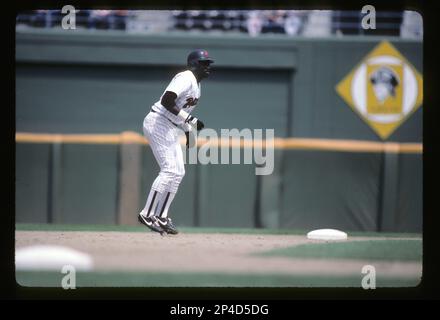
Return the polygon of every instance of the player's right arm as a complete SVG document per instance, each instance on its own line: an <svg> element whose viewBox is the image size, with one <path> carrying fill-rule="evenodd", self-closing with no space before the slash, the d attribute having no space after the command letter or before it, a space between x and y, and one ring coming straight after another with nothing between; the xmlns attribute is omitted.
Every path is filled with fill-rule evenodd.
<svg viewBox="0 0 440 320"><path fill-rule="evenodd" d="M187 123L192 124L196 126L197 130L200 130L204 128L204 126L203 122L188 113L182 109L180 111L177 107L175 101L177 98L177 94L171 91L166 91L161 100L161 104L170 112L179 117L183 119L185 123Z"/></svg>

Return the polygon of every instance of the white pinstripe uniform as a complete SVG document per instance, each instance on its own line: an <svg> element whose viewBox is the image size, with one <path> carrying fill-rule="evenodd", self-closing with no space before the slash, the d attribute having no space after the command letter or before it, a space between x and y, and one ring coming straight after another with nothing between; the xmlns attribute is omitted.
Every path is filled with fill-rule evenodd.
<svg viewBox="0 0 440 320"><path fill-rule="evenodd" d="M183 155L181 147L178 140L179 134L179 130L189 131L192 129L190 125L169 111L161 104L161 100L166 91L174 92L177 96L176 101L176 106L180 111L183 107L186 112L191 113L200 97L200 85L191 71L187 70L176 75L172 80L164 91L161 97L152 107L152 111L148 113L143 122L143 131L145 136L148 140L156 160L160 167L160 171L152 186L144 208L140 213L145 217L154 215L162 217L167 217L169 208L172 202L185 173Z"/></svg>

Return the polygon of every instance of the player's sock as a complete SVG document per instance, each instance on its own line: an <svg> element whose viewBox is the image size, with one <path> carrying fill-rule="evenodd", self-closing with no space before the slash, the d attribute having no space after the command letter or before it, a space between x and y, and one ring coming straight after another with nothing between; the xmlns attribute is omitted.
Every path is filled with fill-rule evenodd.
<svg viewBox="0 0 440 320"><path fill-rule="evenodd" d="M168 191L161 193L158 196L158 201L157 206L155 211L155 215L159 217L165 218L168 216L168 212L170 205L173 200L175 196L175 193L172 193Z"/></svg>
<svg viewBox="0 0 440 320"><path fill-rule="evenodd" d="M151 189L145 206L143 210L141 211L141 215L145 217L149 217L153 215L155 210L154 210L157 205L158 200L159 196L159 192L155 190Z"/></svg>

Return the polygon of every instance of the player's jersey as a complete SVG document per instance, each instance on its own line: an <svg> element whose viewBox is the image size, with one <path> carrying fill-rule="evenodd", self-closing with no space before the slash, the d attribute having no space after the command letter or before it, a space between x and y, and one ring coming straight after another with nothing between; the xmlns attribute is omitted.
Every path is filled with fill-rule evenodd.
<svg viewBox="0 0 440 320"><path fill-rule="evenodd" d="M162 98L166 91L170 91L176 93L177 97L175 101L178 109L180 110L183 108L186 112L191 113L198 101L200 97L201 92L201 88L194 75L191 71L188 70L183 72L176 74L167 87L158 101L152 106L152 110L167 117L169 119L176 124L181 125L185 122L181 118L168 111L161 103Z"/></svg>

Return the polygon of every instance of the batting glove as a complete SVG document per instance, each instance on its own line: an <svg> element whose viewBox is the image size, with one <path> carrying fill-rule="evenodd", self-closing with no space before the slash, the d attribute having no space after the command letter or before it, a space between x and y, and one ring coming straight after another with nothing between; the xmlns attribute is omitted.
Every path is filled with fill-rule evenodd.
<svg viewBox="0 0 440 320"><path fill-rule="evenodd" d="M197 126L196 127L198 131L203 129L204 127L204 123L202 121L191 115L189 115L186 120L185 122L189 123L195 126Z"/></svg>
<svg viewBox="0 0 440 320"><path fill-rule="evenodd" d="M182 110L178 111L180 112L176 115L179 117L186 123L196 126L196 127L198 131L204 128L204 123L195 117L191 115L182 109Z"/></svg>

